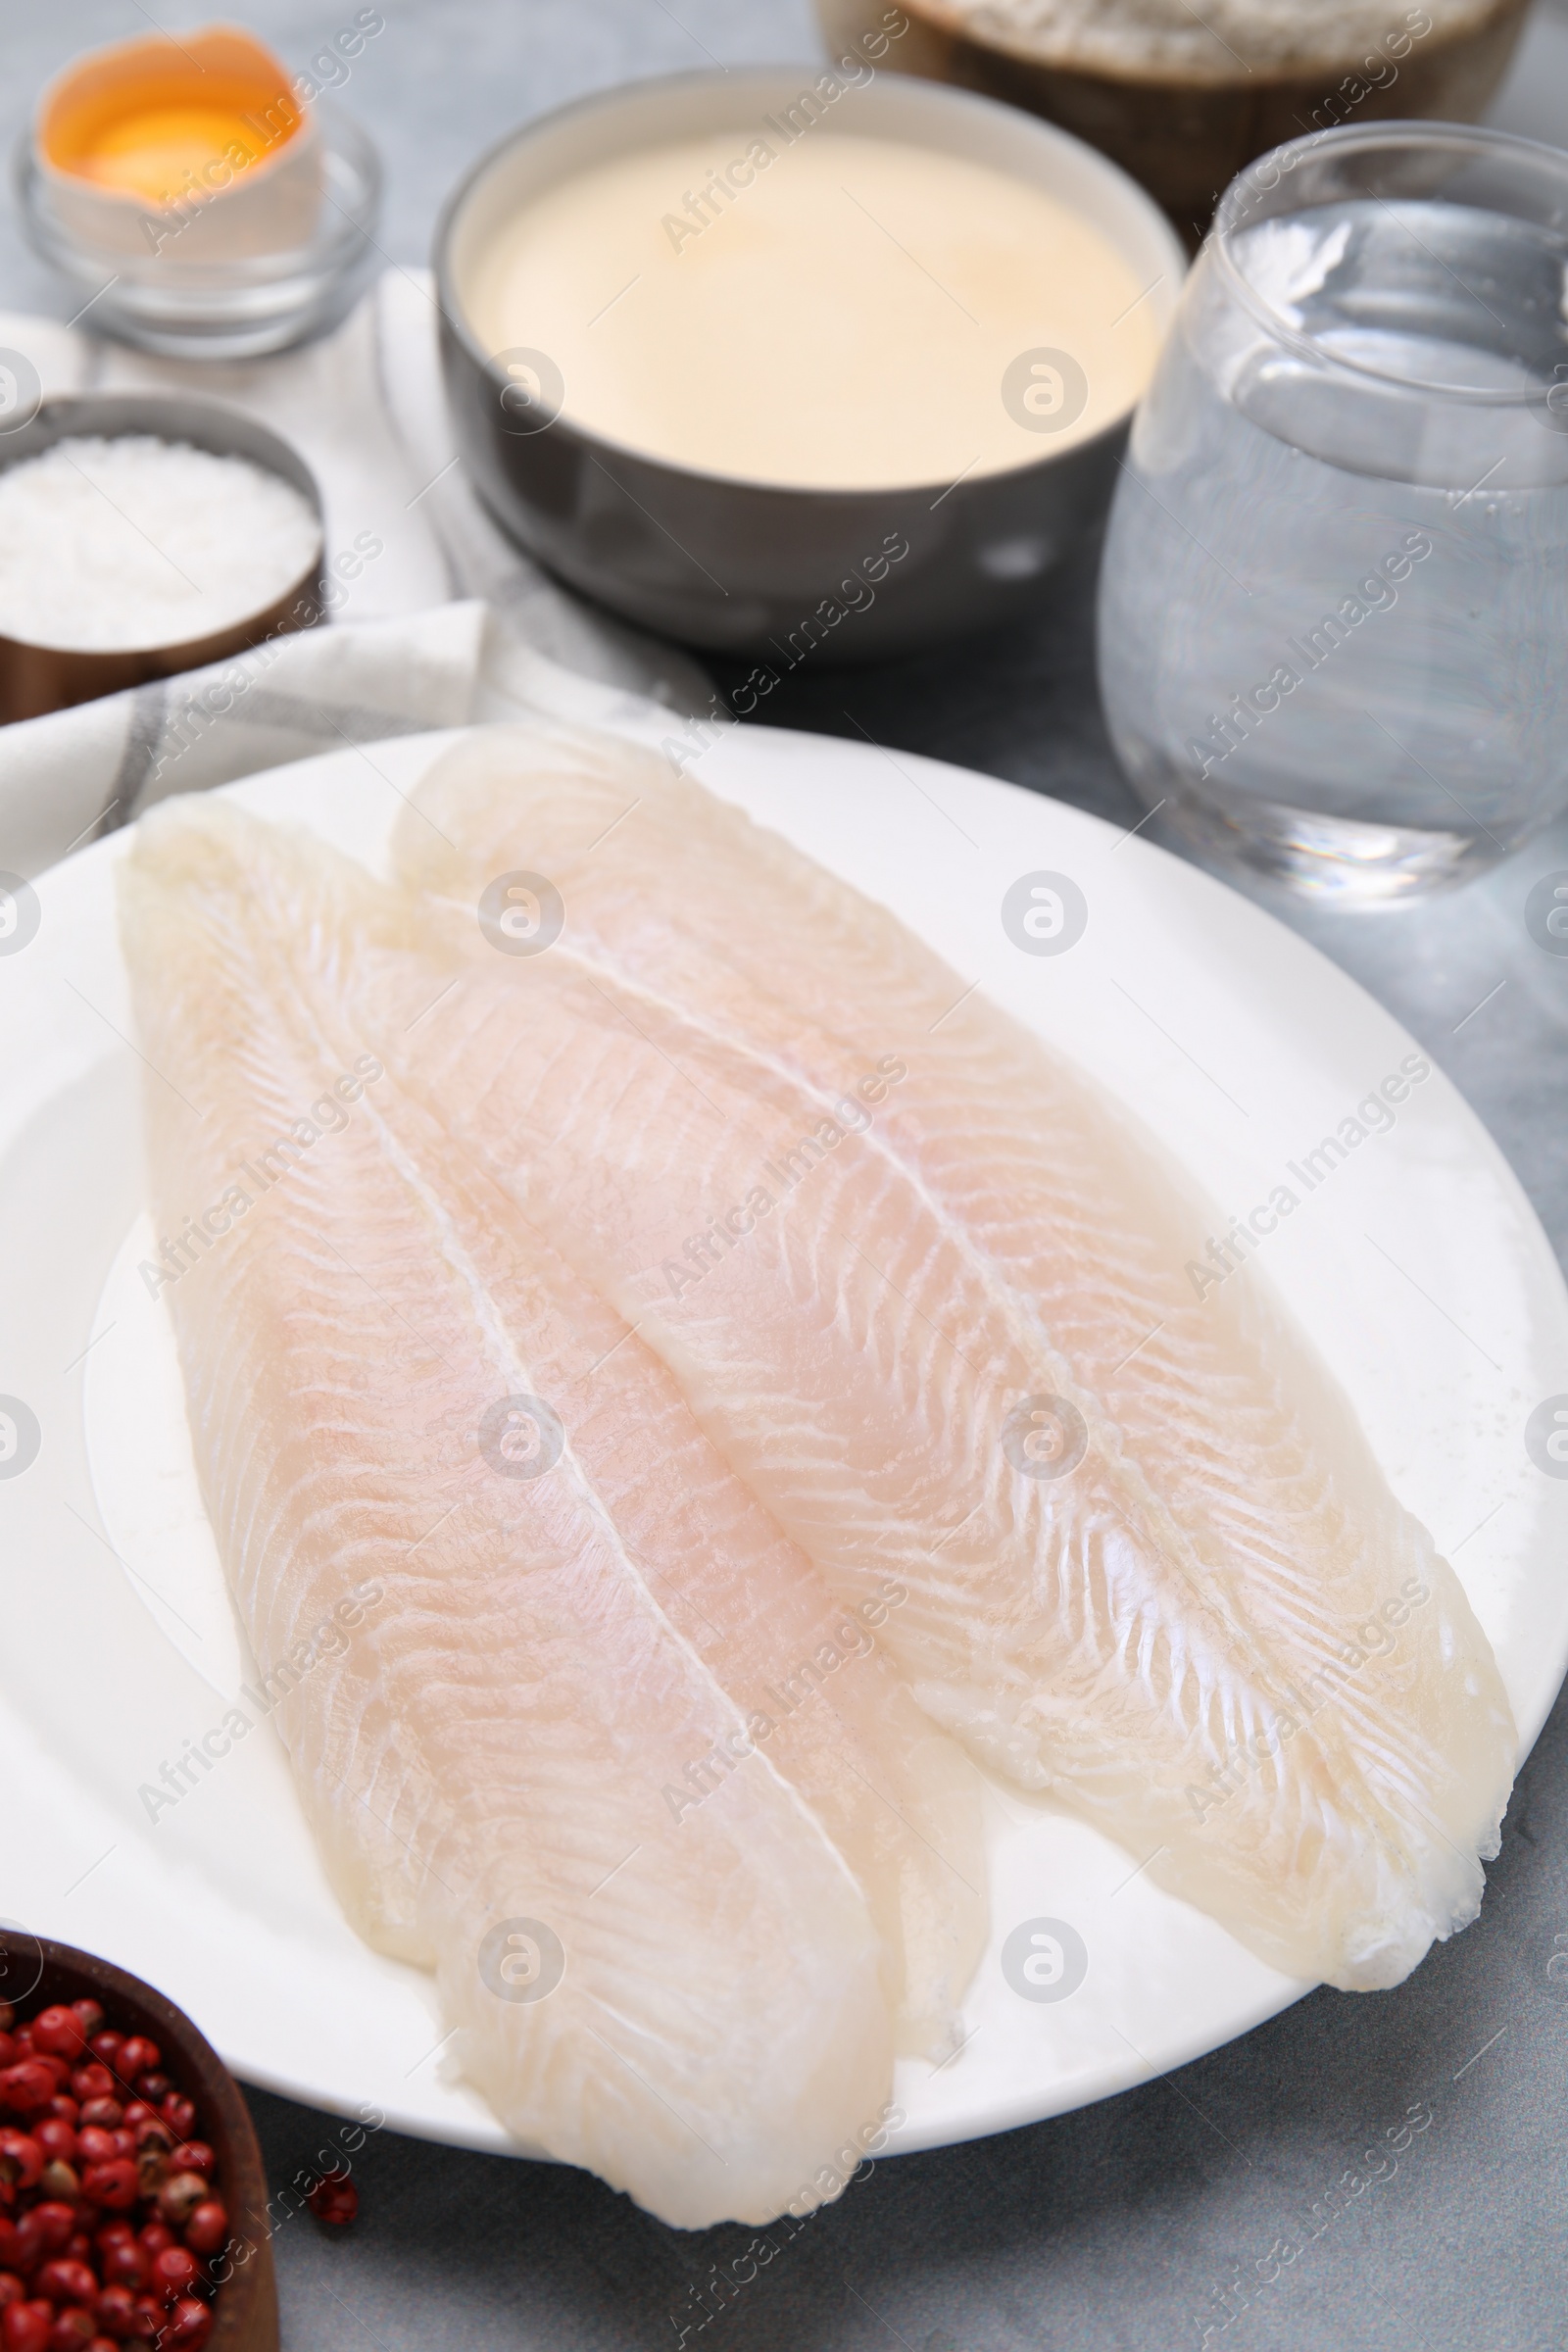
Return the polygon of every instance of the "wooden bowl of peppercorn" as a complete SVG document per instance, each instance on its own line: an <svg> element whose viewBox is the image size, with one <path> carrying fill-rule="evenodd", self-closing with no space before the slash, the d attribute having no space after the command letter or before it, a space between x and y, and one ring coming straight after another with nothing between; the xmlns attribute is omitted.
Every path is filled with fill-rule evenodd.
<svg viewBox="0 0 1568 2352"><path fill-rule="evenodd" d="M12 1929L0 1930L0 2342L6 2352L88 2352L110 2340L172 2352L278 2352L279 2330L265 2172L252 2121L234 2078L187 2016L155 1989L103 1959Z"/></svg>

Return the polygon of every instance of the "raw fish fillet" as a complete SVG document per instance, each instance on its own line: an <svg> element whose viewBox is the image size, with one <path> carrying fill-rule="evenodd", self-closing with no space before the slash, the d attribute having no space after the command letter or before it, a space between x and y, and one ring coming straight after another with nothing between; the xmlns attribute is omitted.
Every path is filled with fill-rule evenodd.
<svg viewBox="0 0 1568 2352"><path fill-rule="evenodd" d="M169 1286L207 1507L239 1605L327 1869L355 1924L379 1948L434 1970L464 2068L518 2134L601 2175L674 2225L768 2220L788 2203L832 2193L886 2117L894 2039L883 1982L888 1954L857 1877L765 1740L678 1821L662 1791L727 1741L747 1742L747 1714L713 1667L726 1636L702 1646L658 1594L653 1568L628 1544L621 1495L600 1475L619 1434L619 1488L637 1490L640 1436L606 1391L587 1451L568 1406L560 1457L542 1476L515 1478L479 1445L504 1401L556 1390L574 1336L562 1326L539 1360L524 1346L559 1309L511 1264L493 1198L436 1128L397 1134L395 1091L344 1018L354 937L323 854L270 857L267 831L218 801L179 804L145 820L122 871L122 927L145 1058L155 1207L178 1273ZM787 1547L717 1464L705 1459L683 1529L788 1582ZM901 1755L887 1769L961 1831L937 1739ZM954 1996L966 1965L950 1923L940 1989L942 1926L927 1921L926 2006ZM802 1627L824 1616L801 1562L789 1603ZM543 1998L513 1998L552 1976L552 1935L564 1949L564 1974ZM639 1491L650 1538L656 1537L656 1474ZM357 1593L360 1624L324 1631ZM547 1445L548 1412L514 1425Z"/></svg>
<svg viewBox="0 0 1568 2352"><path fill-rule="evenodd" d="M942 2059L956 2046L958 2006L989 1930L979 1776L958 1748L931 1726L877 1647L874 1632L907 1597L892 1580L858 1612L839 1607L804 1553L788 1542L702 1433L666 1368L476 1164L460 1172L473 1205L462 1218L451 1203L455 1152L449 1133L390 1079L377 1088L374 1112L387 1141L456 1219L465 1246L542 1394L570 1425L572 1450L658 1602L747 1716L748 1739L807 1799L863 1885L884 1942L883 1975L902 2049ZM385 1013L383 956L417 953L414 905L318 845L223 810L195 818L243 864L247 890L311 935L335 928L344 945L326 976L295 975L316 1030L346 1065L364 1046L367 1024ZM661 1792L674 1821L697 1809L746 1757L728 1740L688 1760L683 1775ZM413 1027L443 982L435 975L409 1010Z"/></svg>
<svg viewBox="0 0 1568 2352"><path fill-rule="evenodd" d="M445 757L397 829L399 869L428 900L460 982L430 1024L386 1051L673 1369L707 1431L847 1601L891 1570L912 1593L885 1637L924 1706L988 1764L1103 1828L1163 1885L1207 1909L1287 1973L1359 1989L1391 1984L1476 1912L1514 1769L1517 1737L1494 1661L1453 1573L1388 1488L1346 1397L1252 1264L1198 1300L1184 1265L1225 1222L1086 1079L984 1001L888 914L654 758L624 745L496 730ZM500 955L474 919L485 887L518 870L548 877L565 904L564 933L538 955ZM1026 1474L1030 1399L1064 1402L1037 1426L1083 1450L1062 1476Z"/></svg>

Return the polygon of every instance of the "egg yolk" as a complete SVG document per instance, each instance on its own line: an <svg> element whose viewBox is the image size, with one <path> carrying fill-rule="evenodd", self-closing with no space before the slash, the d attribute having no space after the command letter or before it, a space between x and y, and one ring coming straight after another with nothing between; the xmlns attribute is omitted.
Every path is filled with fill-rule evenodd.
<svg viewBox="0 0 1568 2352"><path fill-rule="evenodd" d="M72 167L82 176L100 184L163 205L179 197L215 164L223 159L233 172L255 163L267 143L263 130L231 107L169 104L134 112L103 125Z"/></svg>

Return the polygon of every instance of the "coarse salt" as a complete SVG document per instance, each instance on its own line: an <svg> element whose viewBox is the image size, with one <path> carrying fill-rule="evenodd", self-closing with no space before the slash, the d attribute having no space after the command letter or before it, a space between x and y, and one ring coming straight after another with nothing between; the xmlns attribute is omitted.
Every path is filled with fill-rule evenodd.
<svg viewBox="0 0 1568 2352"><path fill-rule="evenodd" d="M1179 0L924 0L928 14L1054 64L1130 75L1161 74L1206 81L1238 77L1258 69L1354 68L1396 36L1406 43L1471 28L1494 13L1495 0L1426 0L1420 9L1407 10L1400 0L1207 0L1197 10Z"/></svg>
<svg viewBox="0 0 1568 2352"><path fill-rule="evenodd" d="M265 610L303 579L319 556L322 530L313 506L294 486L248 461L144 435L67 438L0 472L0 635L56 650L105 652L174 646L209 638Z"/></svg>

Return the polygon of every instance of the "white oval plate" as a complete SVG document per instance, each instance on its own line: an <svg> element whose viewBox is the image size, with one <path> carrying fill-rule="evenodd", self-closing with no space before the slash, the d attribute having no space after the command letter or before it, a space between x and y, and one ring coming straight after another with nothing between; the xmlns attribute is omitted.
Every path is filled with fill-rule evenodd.
<svg viewBox="0 0 1568 2352"><path fill-rule="evenodd" d="M136 1056L113 909L120 834L41 876L37 935L0 963L0 1394L24 1400L42 1430L37 1459L0 1482L0 1783L8 1791L2 1900L30 1929L108 1954L182 2003L245 2079L341 2113L370 2101L402 2130L471 2147L514 2148L475 2094L448 2078L431 1982L368 1950L346 1925L321 1873L275 1735L264 1724L155 1817L142 1793L217 1724L250 1669L198 1497L169 1323L135 1279L142 1199ZM973 981L1088 1067L1157 1134L1228 1211L1245 1214L1416 1048L1383 1010L1296 935L1196 869L1055 802L913 756L757 727L730 730L701 760L702 778L895 910ZM1462 1099L1437 1071L1262 1245L1267 1269L1352 1395L1393 1484L1453 1561L1498 1655L1528 1749L1568 1663L1568 1482L1542 1475L1523 1445L1532 1409L1568 1386L1568 1297L1522 1189ZM964 2049L942 2069L902 2064L895 2150L934 2146L1046 2117L1131 2085L1226 2041L1308 1989L1267 1969L1209 1919L1150 1886L1136 1855L995 1790L990 1803L995 1932L966 2006ZM405 795L448 737L428 735L327 756L228 788L257 813L306 824L374 867ZM1085 895L1089 927L1068 953L1023 954L1002 928L1001 900L1020 875L1065 872ZM1060 2001L1022 1999L1002 1975L1000 1948L1015 1926L1066 1920L1088 1947L1088 1977Z"/></svg>

